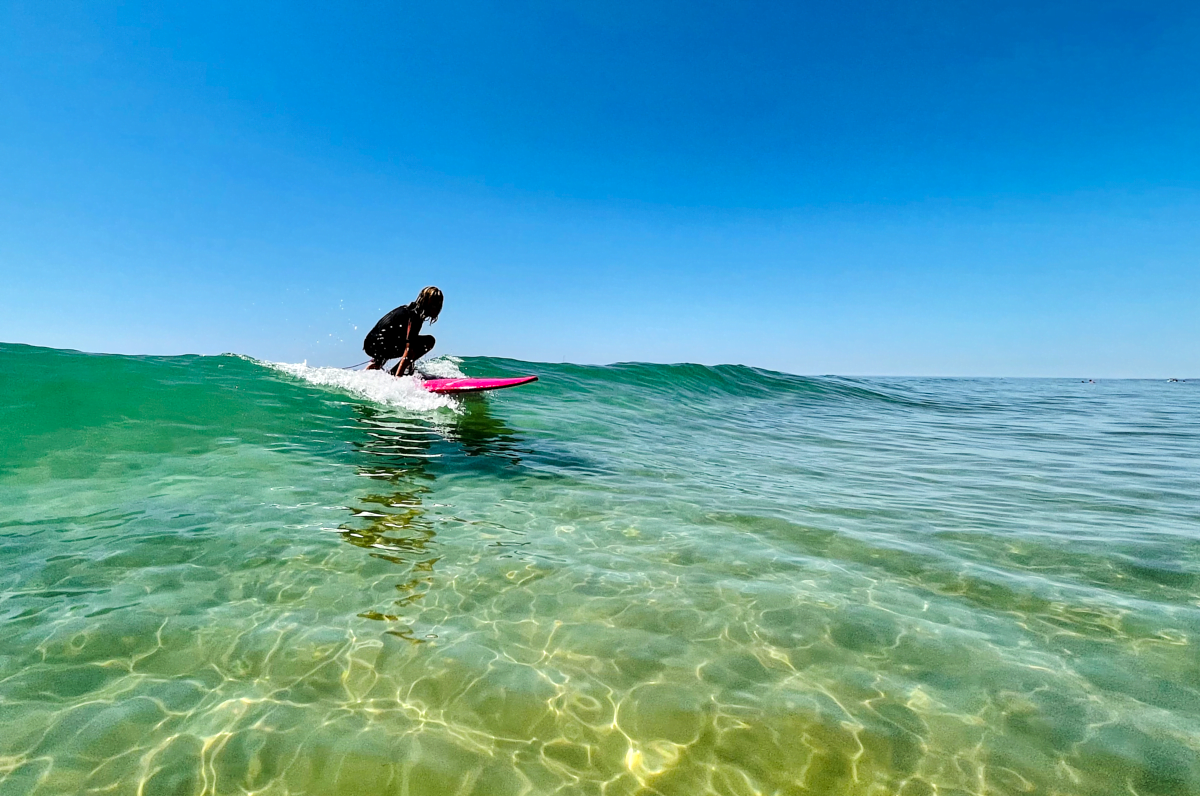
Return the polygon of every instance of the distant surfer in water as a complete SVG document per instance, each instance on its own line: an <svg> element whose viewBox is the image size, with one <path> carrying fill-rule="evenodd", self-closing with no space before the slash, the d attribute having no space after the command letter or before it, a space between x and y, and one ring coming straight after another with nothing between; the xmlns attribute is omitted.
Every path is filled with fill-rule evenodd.
<svg viewBox="0 0 1200 796"><path fill-rule="evenodd" d="M400 356L399 362L389 372L396 377L413 374L415 362L430 351L436 345L434 336L420 334L423 322L427 320L432 324L436 322L443 303L443 293L436 287L430 286L424 288L412 303L395 308L379 320L364 340L363 350L372 359L366 370L383 369L387 361Z"/></svg>

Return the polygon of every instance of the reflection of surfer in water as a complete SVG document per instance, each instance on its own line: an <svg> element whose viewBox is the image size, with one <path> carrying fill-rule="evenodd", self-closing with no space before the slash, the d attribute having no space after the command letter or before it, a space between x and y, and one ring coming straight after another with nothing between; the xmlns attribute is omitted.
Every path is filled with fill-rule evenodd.
<svg viewBox="0 0 1200 796"><path fill-rule="evenodd" d="M396 308L380 319L365 338L363 348L365 353L372 358L367 370L383 369L388 360L399 357L399 361L390 373L395 376L411 375L414 370L414 363L434 347L435 339L432 335L420 335L423 322L435 323L443 305L443 294L436 286L424 287L414 302Z"/></svg>
<svg viewBox="0 0 1200 796"><path fill-rule="evenodd" d="M423 504L426 495L431 492L435 478L443 470L433 463L456 458L445 446L456 441L469 457L483 457L472 464L497 474L520 464L517 432L489 414L487 402L467 402L462 415L456 415L449 436L426 420L392 417L388 411L366 404L355 405L354 412L363 432L351 442L358 453L357 473L372 482L348 507L352 516L336 528L342 539L373 558L396 565L394 589L373 589L366 593L372 604L356 616L384 623L382 632L419 644L435 638L430 623L439 623L438 614L444 615L445 604L439 607L439 586L434 567L444 554L437 539L438 526L447 519L446 515ZM432 621L420 608L428 600L435 609ZM495 545L511 548L523 543L498 540Z"/></svg>

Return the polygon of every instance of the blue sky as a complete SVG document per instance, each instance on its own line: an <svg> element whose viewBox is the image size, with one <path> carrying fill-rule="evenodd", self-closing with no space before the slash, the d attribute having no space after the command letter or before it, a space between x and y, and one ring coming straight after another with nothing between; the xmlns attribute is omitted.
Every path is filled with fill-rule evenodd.
<svg viewBox="0 0 1200 796"><path fill-rule="evenodd" d="M360 338L380 314L435 283L447 294L437 350L538 360L737 362L801 373L919 375L1200 376L1200 5L1180 3L742 2L324 2L96 3L0 1L0 341L133 353L238 352L271 359L342 365L361 361Z"/></svg>

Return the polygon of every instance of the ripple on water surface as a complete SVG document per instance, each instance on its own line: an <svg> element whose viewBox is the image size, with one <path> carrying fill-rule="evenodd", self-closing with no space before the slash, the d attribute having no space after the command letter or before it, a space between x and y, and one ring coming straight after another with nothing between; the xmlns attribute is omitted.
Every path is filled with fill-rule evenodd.
<svg viewBox="0 0 1200 796"><path fill-rule="evenodd" d="M406 386L339 380L313 369L276 369L239 358L122 358L1 346L3 465L0 469L0 793L695 794L1200 794L1200 482L1199 395L1190 383L804 379L744 369L626 365L600 369L467 358L459 367L476 376L538 372L541 382L494 398L414 404Z"/></svg>

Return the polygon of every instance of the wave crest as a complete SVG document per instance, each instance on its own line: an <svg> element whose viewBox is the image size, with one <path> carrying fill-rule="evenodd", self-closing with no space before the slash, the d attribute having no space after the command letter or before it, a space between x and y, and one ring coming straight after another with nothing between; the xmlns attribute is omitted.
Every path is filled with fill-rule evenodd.
<svg viewBox="0 0 1200 796"><path fill-rule="evenodd" d="M413 411L433 411L439 409L458 410L458 403L450 397L429 392L422 387L419 376L394 377L381 370L362 371L325 367L311 367L306 364L263 362L267 366L318 386L335 388L378 403ZM421 370L428 375L440 378L463 377L456 357L439 357L420 363Z"/></svg>

